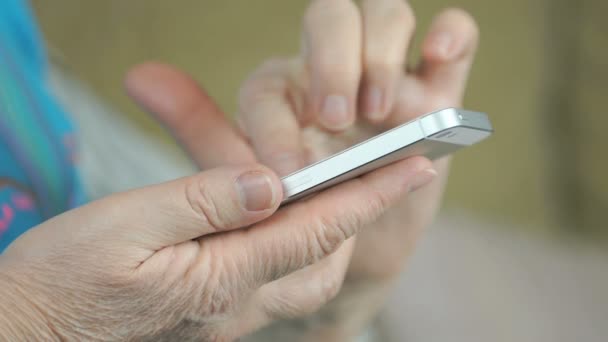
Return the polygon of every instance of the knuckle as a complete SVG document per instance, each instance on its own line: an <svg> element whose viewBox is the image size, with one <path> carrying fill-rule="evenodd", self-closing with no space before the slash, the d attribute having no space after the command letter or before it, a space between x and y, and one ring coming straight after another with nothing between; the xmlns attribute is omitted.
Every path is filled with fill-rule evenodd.
<svg viewBox="0 0 608 342"><path fill-rule="evenodd" d="M395 200L391 195L385 192L376 189L365 181L366 185L370 194L368 197L367 216L370 221L374 218L379 216L394 204Z"/></svg>
<svg viewBox="0 0 608 342"><path fill-rule="evenodd" d="M257 107L276 100L277 96L284 96L288 87L288 81L286 76L281 73L272 74L260 69L245 81L239 92L238 99L239 105L243 111L248 112L250 111L252 107Z"/></svg>
<svg viewBox="0 0 608 342"><path fill-rule="evenodd" d="M387 54L385 48L377 48L373 46L369 46L364 52L364 63L363 68L366 73L372 73L378 77L396 76L400 75L403 69L403 54L399 53L391 53Z"/></svg>
<svg viewBox="0 0 608 342"><path fill-rule="evenodd" d="M338 222L335 219L326 217L322 215L317 218L313 228L310 230L309 243L310 248L309 253L311 263L314 263L334 253L341 245L345 241L352 236L353 236L356 231L358 226L357 221L353 215L350 215Z"/></svg>
<svg viewBox="0 0 608 342"><path fill-rule="evenodd" d="M381 54L376 52L366 54L365 73L368 80L376 82L382 82L380 81L388 82L400 76L402 68L402 64L401 60L397 58L392 60Z"/></svg>
<svg viewBox="0 0 608 342"><path fill-rule="evenodd" d="M200 218L215 231L222 231L230 224L229 217L225 214L227 210L222 210L221 211L203 179L193 179L192 181L188 182L185 188L185 196L188 203L191 208L197 215Z"/></svg>
<svg viewBox="0 0 608 342"><path fill-rule="evenodd" d="M372 195L369 200L369 208L370 216L377 216L391 207L394 201L390 196L383 192L375 190L376 189L371 189Z"/></svg>
<svg viewBox="0 0 608 342"><path fill-rule="evenodd" d="M339 82L353 82L358 79L359 75L357 71L358 66L345 60L340 55L343 51L338 51L332 52L330 51L325 54L336 53L336 56L320 56L314 66L316 72L322 75L322 77L328 81Z"/></svg>

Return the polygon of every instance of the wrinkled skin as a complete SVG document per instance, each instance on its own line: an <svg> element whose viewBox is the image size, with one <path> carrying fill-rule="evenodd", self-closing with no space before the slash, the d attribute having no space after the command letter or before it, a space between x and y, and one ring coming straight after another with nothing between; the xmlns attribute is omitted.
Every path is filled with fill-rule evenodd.
<svg viewBox="0 0 608 342"><path fill-rule="evenodd" d="M256 164L218 168L172 182L114 195L56 217L29 231L10 246L0 260L0 340L22 340L27 337L42 340L128 340L133 339L176 340L232 340L276 319L313 312L334 296L339 286L318 277L306 281L301 291L314 300L301 304L296 298L281 297L284 290L276 281L323 259L335 252L365 224L371 222L407 193L412 177L431 165L428 161L418 158L387 167L360 179L346 183L311 199L287 207L276 213L282 194L281 182L271 170ZM272 196L265 198L260 191L248 194L267 204L265 209L250 211L245 208L241 191L235 185L235 179L252 174L263 175ZM334 211L329 204L338 201L346 204L348 209Z"/></svg>

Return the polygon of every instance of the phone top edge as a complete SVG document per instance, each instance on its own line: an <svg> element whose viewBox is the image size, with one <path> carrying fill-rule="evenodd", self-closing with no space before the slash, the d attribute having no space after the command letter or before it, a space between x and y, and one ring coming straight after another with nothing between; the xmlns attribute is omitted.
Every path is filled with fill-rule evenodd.
<svg viewBox="0 0 608 342"><path fill-rule="evenodd" d="M488 137L492 132L492 127L486 114L452 108L447 108L427 114L403 124L348 148L281 178L286 196L283 202L308 191L336 178L354 171L363 165L366 165L393 153L425 140L442 142L457 146L471 145Z"/></svg>
<svg viewBox="0 0 608 342"><path fill-rule="evenodd" d="M443 110L431 113L423 116L418 119L423 127L424 130L427 137L455 127L464 127L481 130L489 132L493 132L493 128L489 120L488 116L484 113L452 108L448 108Z"/></svg>
<svg viewBox="0 0 608 342"><path fill-rule="evenodd" d="M486 131L490 133L494 131L485 113L471 111L454 108L446 108L433 112L429 113L393 128L364 141L354 145L346 149L289 174L280 178L285 179L304 170L311 168L330 159L354 149L373 140L380 139L384 136L401 129L406 126L419 122L425 136L422 138L432 138L433 135L439 134L448 129L460 126Z"/></svg>
<svg viewBox="0 0 608 342"><path fill-rule="evenodd" d="M459 145L468 146L479 142L489 137L494 132L488 116L484 113L452 108L449 108L442 111L436 112L431 115L426 115L420 118L420 123L427 139L432 140Z"/></svg>

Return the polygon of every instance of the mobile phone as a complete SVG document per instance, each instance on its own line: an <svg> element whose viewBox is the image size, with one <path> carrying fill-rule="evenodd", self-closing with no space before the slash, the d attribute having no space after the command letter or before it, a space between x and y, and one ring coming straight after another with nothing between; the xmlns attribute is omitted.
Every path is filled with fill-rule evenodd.
<svg viewBox="0 0 608 342"><path fill-rule="evenodd" d="M425 156L432 160L452 153L461 148L475 144L489 137L494 132L491 123L487 115L483 113L453 108L448 108L427 114L409 122L387 131L282 178L284 193L283 206L308 195L362 175L384 166L412 156Z"/></svg>

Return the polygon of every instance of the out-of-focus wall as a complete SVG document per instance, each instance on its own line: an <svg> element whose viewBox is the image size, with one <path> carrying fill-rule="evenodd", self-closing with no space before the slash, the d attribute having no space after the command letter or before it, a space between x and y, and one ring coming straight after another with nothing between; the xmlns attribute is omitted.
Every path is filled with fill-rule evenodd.
<svg viewBox="0 0 608 342"><path fill-rule="evenodd" d="M606 7L602 2L586 0L584 10L569 7L567 0L549 1L418 0L411 2L417 13L421 35L435 13L445 6L458 6L467 9L477 18L482 32L480 50L471 78L465 106L490 113L496 129L494 138L461 153L456 160L447 196L447 207L466 209L480 215L541 229L566 223L570 226L602 228L608 201L607 166L604 149L607 145L601 131L608 119L594 103L601 103L606 84L597 72L606 72L606 58L595 57L596 53L606 54L604 24L599 7ZM125 1L33 0L42 27L52 47L64 56L65 63L91 84L110 103L161 137L160 130L128 101L122 90L122 76L130 66L149 59L160 60L175 64L189 71L206 86L228 113L234 112L236 89L247 73L267 57L297 53L301 16L308 1L259 0L255 1L235 0L180 1L138 0ZM578 110L585 121L574 130L567 120L578 120ZM591 21L568 20L571 14L596 18ZM561 138L570 135L575 139L570 145ZM558 34L565 34L571 39L565 40ZM566 66L581 68L561 70ZM597 64L584 65L587 60ZM563 146L571 147L562 153ZM560 119L553 124L553 116Z"/></svg>

